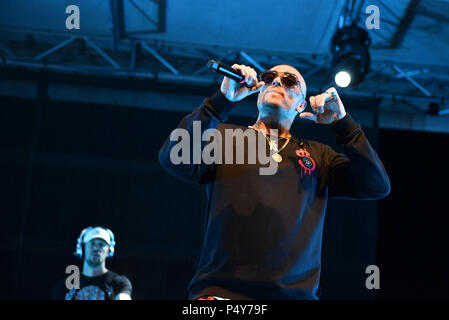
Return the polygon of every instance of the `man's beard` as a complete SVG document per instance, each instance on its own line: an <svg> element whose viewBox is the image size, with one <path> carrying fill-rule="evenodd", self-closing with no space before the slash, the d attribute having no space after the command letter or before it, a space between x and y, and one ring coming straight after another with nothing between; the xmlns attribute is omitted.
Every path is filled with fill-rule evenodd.
<svg viewBox="0 0 449 320"><path fill-rule="evenodd" d="M255 124L259 126L259 122L262 121L270 127L270 129L274 129L280 131L282 127L280 118L281 114L279 112L279 108L275 109L273 107L273 112L269 113L266 114L265 117L261 118L259 118L259 121Z"/></svg>
<svg viewBox="0 0 449 320"><path fill-rule="evenodd" d="M265 103L261 110L260 108L259 111L259 115L262 113L264 116L264 118L274 122L271 124L270 122L270 125L275 125L275 120L281 120L277 122L279 123L280 122L284 119L290 117L290 111L283 108L281 104L271 103Z"/></svg>
<svg viewBox="0 0 449 320"><path fill-rule="evenodd" d="M86 261L87 264L91 267L97 267L101 265L102 264L102 260L100 258L96 259L91 259L86 257L85 261Z"/></svg>
<svg viewBox="0 0 449 320"><path fill-rule="evenodd" d="M265 121L266 125L267 123L271 129L275 129L280 130L282 127L280 123L279 119L273 118L275 119L271 119L271 118L267 121Z"/></svg>

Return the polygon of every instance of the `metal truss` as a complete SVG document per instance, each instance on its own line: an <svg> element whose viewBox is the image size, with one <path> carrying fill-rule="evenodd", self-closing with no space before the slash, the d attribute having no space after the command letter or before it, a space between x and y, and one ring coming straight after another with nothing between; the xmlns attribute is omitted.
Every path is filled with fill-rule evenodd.
<svg viewBox="0 0 449 320"><path fill-rule="evenodd" d="M152 3L155 9L148 12L137 0L109 0L109 7L111 12L112 22L112 34L114 50L117 50L121 40L132 36L141 35L164 32L165 30L165 14L166 0L151 0L146 2ZM128 4L130 9L131 8L139 13L144 18L147 23L147 27L139 30L131 30L127 29L126 22L125 4ZM149 13L153 11L153 16Z"/></svg>
<svg viewBox="0 0 449 320"><path fill-rule="evenodd" d="M107 49L104 44L105 40L84 35L63 37L58 44L49 45L37 40L37 45L31 46L27 43L15 43L13 48L9 42L0 42L0 52L3 68L25 68L31 70L47 70L56 72L114 77L122 77L149 78L157 81L209 85L217 82L222 78L217 75L207 72L206 62L211 58L222 61L249 65L259 72L277 64L289 64L299 67L308 84L308 91L315 94L334 84L329 80L330 55L311 55L299 53L284 53L236 48L176 43L169 43L161 41L132 38L121 39L117 46ZM444 107L448 104L449 98L445 94L448 85L449 71L431 66L410 66L379 61L373 61L371 71L361 85L355 89L340 89L345 95L357 97L372 97L389 101L392 108L400 104L409 112L428 112L428 106L432 103L441 106L434 115L449 113ZM431 91L417 79L434 84Z"/></svg>

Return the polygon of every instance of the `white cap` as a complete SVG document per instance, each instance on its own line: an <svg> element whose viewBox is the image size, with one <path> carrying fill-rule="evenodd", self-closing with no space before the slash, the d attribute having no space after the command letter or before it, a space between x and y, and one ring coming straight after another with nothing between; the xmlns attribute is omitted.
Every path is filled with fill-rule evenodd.
<svg viewBox="0 0 449 320"><path fill-rule="evenodd" d="M108 232L102 228L100 227L96 227L87 231L83 238L83 243L86 243L93 239L98 238L104 240L109 246L111 243L111 238Z"/></svg>

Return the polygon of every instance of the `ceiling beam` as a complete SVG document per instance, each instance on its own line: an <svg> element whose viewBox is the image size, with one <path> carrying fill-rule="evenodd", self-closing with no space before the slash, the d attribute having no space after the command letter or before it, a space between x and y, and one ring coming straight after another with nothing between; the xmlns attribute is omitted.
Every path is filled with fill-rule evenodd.
<svg viewBox="0 0 449 320"><path fill-rule="evenodd" d="M390 48L398 48L400 47L405 36L416 14L416 9L419 4L421 0L411 0L406 10L404 15L400 21L400 22L393 35L390 42Z"/></svg>

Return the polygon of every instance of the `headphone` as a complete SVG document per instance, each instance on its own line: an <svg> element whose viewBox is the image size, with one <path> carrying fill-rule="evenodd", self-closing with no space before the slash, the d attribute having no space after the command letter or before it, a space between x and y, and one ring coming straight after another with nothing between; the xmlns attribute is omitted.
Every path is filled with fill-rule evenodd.
<svg viewBox="0 0 449 320"><path fill-rule="evenodd" d="M110 245L109 246L109 253L108 258L109 258L113 257L114 253L115 243L115 239L114 235L111 230L102 226L92 226L86 228L82 230L80 235L77 240L76 251L75 249L74 255L81 259L83 255L83 245L82 247L84 237L87 232L95 228L100 228L104 230L109 234L111 241Z"/></svg>

